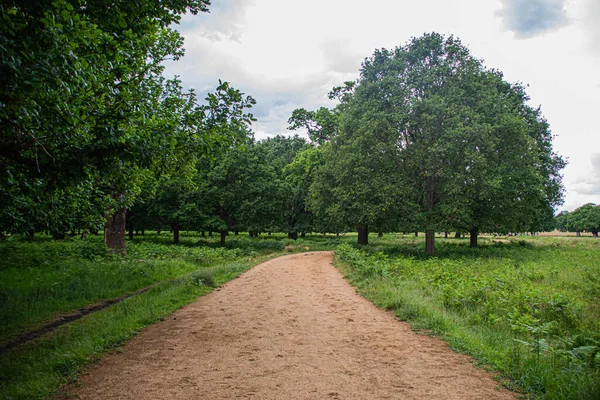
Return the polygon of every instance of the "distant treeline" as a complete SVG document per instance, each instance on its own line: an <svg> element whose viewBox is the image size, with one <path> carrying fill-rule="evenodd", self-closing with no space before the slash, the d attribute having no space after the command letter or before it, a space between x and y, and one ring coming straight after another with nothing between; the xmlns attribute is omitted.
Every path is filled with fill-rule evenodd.
<svg viewBox="0 0 600 400"><path fill-rule="evenodd" d="M249 111L256 101L222 81L202 102L177 79L164 78L164 60L181 58L183 39L172 27L185 12L207 12L209 1L113 2L109 8L103 3L85 1L76 7L66 0L33 2L10 1L0 9L0 76L0 234L29 234L46 230L57 240L74 231L93 232L104 229L105 243L114 252L124 253L126 231L169 228L177 240L180 229L219 232L223 241L228 232L286 232L292 239L307 232L358 231L358 243L367 244L369 232L425 231L427 254L434 253L434 231L468 232L475 247L479 232L543 231L553 228L553 208L562 202L563 191L560 172L566 162L552 150L552 134L539 109L529 107L524 85L505 82L500 71L487 68L456 37L430 33L393 49L379 49L363 62L358 79L333 89L328 96L340 102L334 109L295 110L289 119L290 129L306 130L311 142L295 137L278 137L255 142L249 125L256 119Z"/></svg>

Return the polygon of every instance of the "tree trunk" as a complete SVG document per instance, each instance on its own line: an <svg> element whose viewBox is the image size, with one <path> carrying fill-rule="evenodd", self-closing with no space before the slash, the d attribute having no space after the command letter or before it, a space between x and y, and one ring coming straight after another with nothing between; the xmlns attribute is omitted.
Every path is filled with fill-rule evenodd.
<svg viewBox="0 0 600 400"><path fill-rule="evenodd" d="M298 233L296 232L288 232L288 239L290 239L297 240L298 238Z"/></svg>
<svg viewBox="0 0 600 400"><path fill-rule="evenodd" d="M145 229L141 229L141 235L144 236L145 234Z"/></svg>
<svg viewBox="0 0 600 400"><path fill-rule="evenodd" d="M577 238L578 237L581 235L580 231L577 231L576 234Z"/></svg>
<svg viewBox="0 0 600 400"><path fill-rule="evenodd" d="M306 236L306 232L301 232L301 233L300 237L303 238L307 237Z"/></svg>
<svg viewBox="0 0 600 400"><path fill-rule="evenodd" d="M235 231L234 234L236 236L240 235L239 234L239 231Z"/></svg>
<svg viewBox="0 0 600 400"><path fill-rule="evenodd" d="M418 237L418 231L415 231L415 237Z"/></svg>
<svg viewBox="0 0 600 400"><path fill-rule="evenodd" d="M383 235L383 232L379 231L378 233L378 237L380 238L383 237L384 233Z"/></svg>
<svg viewBox="0 0 600 400"><path fill-rule="evenodd" d="M128 233L130 240L133 240L134 238L134 229L132 224L129 228Z"/></svg>
<svg viewBox="0 0 600 400"><path fill-rule="evenodd" d="M367 224L363 226L359 226L358 229L358 244L361 245L367 245L368 243L368 233L369 233Z"/></svg>
<svg viewBox="0 0 600 400"><path fill-rule="evenodd" d="M227 231L223 230L220 233L220 244L221 246L225 246L226 237L227 235Z"/></svg>
<svg viewBox="0 0 600 400"><path fill-rule="evenodd" d="M444 232L444 237L447 238L448 238L448 232Z"/></svg>
<svg viewBox="0 0 600 400"><path fill-rule="evenodd" d="M460 239L461 237L461 232L455 232L455 236L453 236L457 239Z"/></svg>
<svg viewBox="0 0 600 400"><path fill-rule="evenodd" d="M54 240L64 240L66 235L65 232L59 231L55 231L54 233L53 231L52 238Z"/></svg>
<svg viewBox="0 0 600 400"><path fill-rule="evenodd" d="M174 244L179 244L180 242L179 238L180 232L180 228L181 228L179 224L174 224L172 227L173 234L174 240Z"/></svg>
<svg viewBox="0 0 600 400"><path fill-rule="evenodd" d="M478 245L478 228L477 226L470 228L470 247L473 248L477 247Z"/></svg>
<svg viewBox="0 0 600 400"><path fill-rule="evenodd" d="M212 237L213 236L213 232L211 231L209 231L208 234L209 237Z"/></svg>
<svg viewBox="0 0 600 400"><path fill-rule="evenodd" d="M160 235L161 233L160 227L158 230L157 228L157 235Z"/></svg>
<svg viewBox="0 0 600 400"><path fill-rule="evenodd" d="M425 231L426 241L426 254L430 255L434 254L434 249L435 231L431 230L427 230Z"/></svg>
<svg viewBox="0 0 600 400"><path fill-rule="evenodd" d="M111 253L116 254L126 255L125 231L126 231L126 215L127 209L123 207L116 210L115 209L113 215L107 215L104 232L105 239L104 237L105 244Z"/></svg>

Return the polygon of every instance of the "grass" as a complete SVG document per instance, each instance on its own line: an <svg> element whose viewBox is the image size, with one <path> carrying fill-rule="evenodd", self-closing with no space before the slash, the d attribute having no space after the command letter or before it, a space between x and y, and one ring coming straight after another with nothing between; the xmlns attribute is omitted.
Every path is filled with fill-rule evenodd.
<svg viewBox="0 0 600 400"><path fill-rule="evenodd" d="M231 261L283 250L283 246L268 249L248 250L213 248L194 244L189 238L185 245L178 246L162 243L162 237L149 237L129 243L129 252L126 258L108 255L99 237L87 241L73 240L65 241L37 240L33 242L10 240L0 245L0 252L2 280L0 284L0 345L15 337L33 329L58 314L82 307L102 300L115 298L220 262Z"/></svg>
<svg viewBox="0 0 600 400"><path fill-rule="evenodd" d="M467 239L436 240L436 257L425 256L423 238L398 235L371 236L369 246L355 246L356 235L332 236L315 235L294 241L277 234L253 238L243 235L227 237L226 247L219 247L218 237L204 238L195 233L184 233L180 245L172 245L170 235L147 234L128 242L128 256L124 258L106 254L100 237L92 237L85 241L73 239L54 241L43 237L30 241L12 237L0 243L0 345L55 319L57 315L104 300L122 296L152 285L151 290L62 326L52 332L0 355L0 399L43 399L53 394L62 384L74 380L83 366L101 357L103 353L119 346L145 327L157 321L263 260L290 252L337 249L336 263L362 294L381 307L392 310L402 319L409 321L415 330L441 336L457 351L468 353L499 375L505 385L528 396L547 399L600 398L600 242L590 238L482 238L480 249L469 249Z"/></svg>
<svg viewBox="0 0 600 400"><path fill-rule="evenodd" d="M255 264L294 249L285 247L287 242L281 237L259 240L241 236L235 239L235 245L221 248L213 241L193 235L182 236L180 245L172 245L167 235L146 235L128 242L128 256L124 257L109 255L104 249L101 237L93 237L85 241L76 240L54 241L42 237L31 241L13 238L0 242L1 273L0 290L0 343L5 344L25 333L33 331L63 313L101 301L133 293L144 287L152 286L151 290L62 326L41 337L0 354L0 399L43 399L53 394L63 384L75 379L81 368L132 337L139 331L243 272Z"/></svg>
<svg viewBox="0 0 600 400"><path fill-rule="evenodd" d="M465 240L438 240L435 258L423 254L421 240L405 237L400 239L387 239L360 249L345 243L337 249L337 263L349 279L363 295L379 306L394 311L400 319L408 321L417 332L422 330L446 339L455 350L469 354L498 373L508 387L521 391L525 396L547 399L599 399L600 394L600 242L590 238L550 238L486 239L478 249L469 249Z"/></svg>

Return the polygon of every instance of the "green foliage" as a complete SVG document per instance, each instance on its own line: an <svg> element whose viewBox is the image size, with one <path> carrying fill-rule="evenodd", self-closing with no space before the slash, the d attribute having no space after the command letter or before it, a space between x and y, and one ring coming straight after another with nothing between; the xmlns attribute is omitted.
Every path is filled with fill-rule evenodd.
<svg viewBox="0 0 600 400"><path fill-rule="evenodd" d="M168 79L163 76L164 60L178 60L183 54L183 37L169 25L178 23L183 13L207 12L208 0L124 1L111 2L110 7L98 1L69 2L44 0L40 2L9 2L0 7L0 72L2 76L0 106L0 158L3 172L0 176L0 231L16 233L50 230L60 239L68 229L76 227L97 230L101 220L114 214L125 217L124 207L130 207L142 192L150 193L151 176L195 165L198 156L215 153L246 140L248 126L255 118L247 111L256 101L220 80L214 93L209 93L205 104L200 105L194 91L185 92L178 78ZM114 230L122 233L124 226Z"/></svg>
<svg viewBox="0 0 600 400"><path fill-rule="evenodd" d="M353 283L379 306L394 310L400 318L408 320L416 330L425 329L446 339L458 350L466 351L488 364L514 383L518 389L543 398L593 398L600 392L598 359L600 335L600 316L593 281L588 278L597 274L594 261L599 255L597 246L566 239L540 239L517 242L492 242L475 251L450 240L440 244L438 257L425 257L415 250L418 242L407 240L359 249L346 245L339 246L336 255L348 273Z"/></svg>
<svg viewBox="0 0 600 400"><path fill-rule="evenodd" d="M336 109L338 132L323 149L324 164L311 187L311 208L322 218L327 218L344 227L370 227L378 230L423 229L428 232L427 251L433 253L433 232L441 230L470 231L475 247L478 232L540 231L552 228L552 207L562 202L561 170L566 162L552 151L552 134L539 109L533 109L526 104L528 98L522 85L507 83L499 71L488 69L455 37L429 33L391 50L379 49L362 64L359 80L333 90L329 97L340 99L341 103ZM302 109L293 111L290 128L305 126L318 132L320 125L314 121L317 114Z"/></svg>
<svg viewBox="0 0 600 400"><path fill-rule="evenodd" d="M337 135L339 128L339 109L330 110L324 107L320 107L317 111L308 111L302 108L294 110L288 122L291 125L287 128L291 130L305 129L311 141L319 145L322 145L331 140Z"/></svg>
<svg viewBox="0 0 600 400"><path fill-rule="evenodd" d="M279 190L280 180L274 166L268 163L263 147L250 144L244 149L236 148L230 150L221 157L212 161L209 167L200 170L197 177L198 183L198 205L207 210L206 215L215 216L219 218L211 221L212 226L203 225L208 228L221 231L223 241L225 234L229 231L247 230L257 232L274 230L277 225L282 202L281 192Z"/></svg>
<svg viewBox="0 0 600 400"><path fill-rule="evenodd" d="M592 233L596 238L600 229L600 207L592 203L588 203L580 207L567 215L567 229L570 231L587 231Z"/></svg>
<svg viewBox="0 0 600 400"><path fill-rule="evenodd" d="M316 218L310 210L308 205L310 193L310 187L313 183L318 169L322 164L322 148L314 147L297 152L293 160L283 167L284 184L286 195L286 210L284 215L285 229L291 237L296 236L298 232L307 232L316 231L323 232L328 230L323 222Z"/></svg>

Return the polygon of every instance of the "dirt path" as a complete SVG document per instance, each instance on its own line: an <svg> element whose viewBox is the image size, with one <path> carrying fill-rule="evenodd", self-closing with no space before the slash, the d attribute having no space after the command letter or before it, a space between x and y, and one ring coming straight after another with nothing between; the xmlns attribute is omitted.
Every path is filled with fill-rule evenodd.
<svg viewBox="0 0 600 400"><path fill-rule="evenodd" d="M242 398L271 399L515 399L516 395L497 388L499 384L483 371L474 367L468 357L456 354L441 340L414 334L407 325L396 320L392 314L378 309L358 295L331 264L332 252L316 252L281 257L262 264L210 294L181 309L166 320L147 329L122 348L122 352L108 355L65 391L82 399L226 399Z"/></svg>

